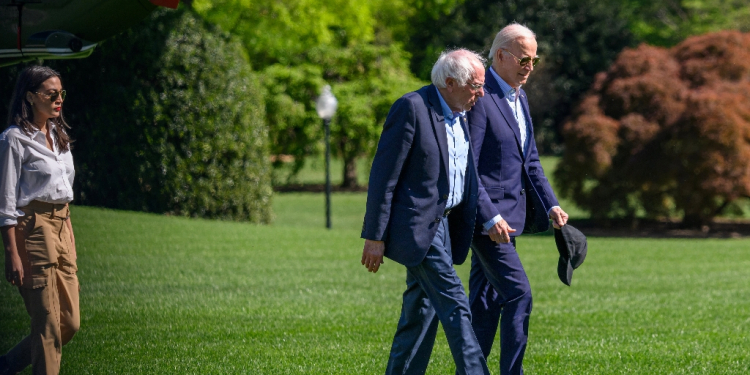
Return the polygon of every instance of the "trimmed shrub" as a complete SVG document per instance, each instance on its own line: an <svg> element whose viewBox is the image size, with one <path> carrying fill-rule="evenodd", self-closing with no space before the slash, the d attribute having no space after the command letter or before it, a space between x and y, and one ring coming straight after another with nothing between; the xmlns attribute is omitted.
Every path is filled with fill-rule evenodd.
<svg viewBox="0 0 750 375"><path fill-rule="evenodd" d="M739 198L750 196L750 111L746 103L750 103L750 34L727 31L689 38L671 49L646 46L624 50L607 72L597 75L594 85L563 130L566 150L555 176L560 182L560 194L572 198L596 218L617 217L634 217L640 213L652 218L682 212L685 225L694 226L709 222Z"/></svg>
<svg viewBox="0 0 750 375"><path fill-rule="evenodd" d="M48 61L49 65L61 71L69 96L65 103L68 122L72 124L77 175L75 184L76 202L82 204L187 216L239 220L263 223L271 221L271 201L270 170L262 86L251 70L240 43L199 19L190 11L182 8L176 11L158 10L142 23L105 42L88 59Z"/></svg>

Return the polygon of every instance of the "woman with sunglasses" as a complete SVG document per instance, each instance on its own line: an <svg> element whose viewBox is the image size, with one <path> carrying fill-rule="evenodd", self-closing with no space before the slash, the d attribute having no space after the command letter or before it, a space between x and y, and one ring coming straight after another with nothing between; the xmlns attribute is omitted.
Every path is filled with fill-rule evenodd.
<svg viewBox="0 0 750 375"><path fill-rule="evenodd" d="M33 374L59 374L61 347L70 341L80 327L79 304L79 286L77 275L75 240L70 219L68 203L73 199L74 166L70 148L69 127L61 114L65 94L59 74L48 67L32 66L22 71L16 84L11 101L7 129L0 134L0 230L5 250L5 279L13 285L17 286L31 320L31 333L6 354L0 357L0 375L15 374L32 364Z"/></svg>

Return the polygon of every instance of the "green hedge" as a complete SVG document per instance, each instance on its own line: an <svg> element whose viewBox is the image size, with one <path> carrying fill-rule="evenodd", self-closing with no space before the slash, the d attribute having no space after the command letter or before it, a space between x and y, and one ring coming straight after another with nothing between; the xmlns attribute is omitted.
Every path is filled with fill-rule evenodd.
<svg viewBox="0 0 750 375"><path fill-rule="evenodd" d="M77 203L81 204L189 216L241 220L263 223L270 221L272 192L262 85L253 73L240 44L198 18L189 10L159 10L140 24L100 45L91 57L86 59L46 61L60 71L69 96L65 103L67 119L73 128L74 150L77 172L75 190Z"/></svg>

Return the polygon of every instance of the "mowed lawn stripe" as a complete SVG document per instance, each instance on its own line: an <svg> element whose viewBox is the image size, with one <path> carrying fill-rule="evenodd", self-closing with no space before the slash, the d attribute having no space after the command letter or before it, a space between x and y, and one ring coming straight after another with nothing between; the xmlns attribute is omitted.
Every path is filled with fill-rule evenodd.
<svg viewBox="0 0 750 375"><path fill-rule="evenodd" d="M269 226L191 219L81 207L72 209L77 238L82 289L82 331L64 350L62 374L362 374L383 373L399 314L404 283L404 267L389 261L373 276L360 265L362 241L359 237L365 194L334 194L334 230L325 230L322 194L277 194L274 199L275 223ZM557 254L552 236L520 237L519 251L531 281L534 301L525 369L530 374L750 374L750 282L750 240L674 240L590 238L587 262L575 272L572 287L563 286L556 276ZM6 351L27 333L27 320L19 294L5 281L0 288L0 352ZM448 374L455 370L444 336L439 332L428 374ZM498 341L489 362L491 371L497 375ZM468 264L456 268L466 287L469 269Z"/></svg>

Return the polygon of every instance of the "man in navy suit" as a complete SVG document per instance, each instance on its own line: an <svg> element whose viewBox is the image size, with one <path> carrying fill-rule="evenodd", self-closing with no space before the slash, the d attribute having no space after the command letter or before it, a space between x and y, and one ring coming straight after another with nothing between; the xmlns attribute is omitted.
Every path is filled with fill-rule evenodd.
<svg viewBox="0 0 750 375"><path fill-rule="evenodd" d="M532 304L530 285L516 250L516 237L522 233L542 232L548 230L550 217L556 227L564 225L569 217L559 206L555 195L542 169L534 139L532 124L525 92L521 89L538 61L535 34L523 25L514 24L504 27L497 35L490 50L491 66L486 73L486 95L479 100L468 116L471 140L479 176L477 222L472 245L472 267L470 279L470 301L473 319L472 324L485 356L489 355L499 323L501 335L500 371L502 375L523 374L522 362L527 342L529 320Z"/></svg>
<svg viewBox="0 0 750 375"><path fill-rule="evenodd" d="M365 241L361 262L371 272L377 272L385 257L406 266L406 283L401 314L385 374L424 374L428 365L439 321L442 325L459 374L489 374L485 359L472 329L469 303L453 265L463 263L467 256L476 217L478 182L464 115L483 94L485 75L482 57L470 51L461 49L442 53L432 70L432 84L405 95L393 104L385 122L370 174L366 212L361 236Z"/></svg>

